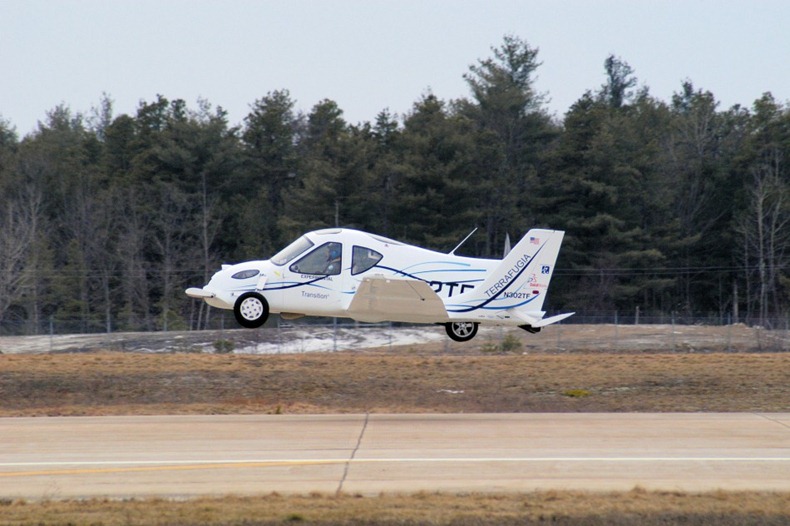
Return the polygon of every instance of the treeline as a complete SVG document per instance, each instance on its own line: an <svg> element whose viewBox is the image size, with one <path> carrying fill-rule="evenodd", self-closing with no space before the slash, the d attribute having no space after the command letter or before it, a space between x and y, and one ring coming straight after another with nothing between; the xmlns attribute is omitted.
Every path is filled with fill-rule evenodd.
<svg viewBox="0 0 790 526"><path fill-rule="evenodd" d="M267 257L306 230L338 225L359 228L443 251L451 250L475 225L480 229L463 248L468 255L501 257L506 235L516 238L535 225L567 231L548 305L557 310L660 313L702 313L760 320L788 313L790 278L787 261L790 244L790 108L767 93L750 107L720 108L713 94L685 81L668 102L652 97L625 61L610 55L604 63L604 84L583 94L561 119L550 115L533 82L539 65L537 48L509 35L490 57L473 64L465 76L471 96L446 102L433 94L422 95L404 117L381 111L372 122L349 124L335 101L322 100L307 114L298 113L287 90L273 91L253 103L242 125L232 128L223 109L200 100L196 108L162 97L140 103L135 115L114 115L109 97L87 117L59 105L34 132L20 140L10 123L0 120L0 321L21 323L28 332L42 331L50 317L81 320L85 330L119 330L196 328L207 323L203 305L184 296L185 287L204 284L220 263Z"/></svg>

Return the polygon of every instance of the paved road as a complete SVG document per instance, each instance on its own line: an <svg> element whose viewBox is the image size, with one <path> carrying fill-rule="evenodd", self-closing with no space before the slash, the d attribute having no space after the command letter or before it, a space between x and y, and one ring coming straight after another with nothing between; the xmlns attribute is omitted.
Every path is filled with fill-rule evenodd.
<svg viewBox="0 0 790 526"><path fill-rule="evenodd" d="M564 414L228 416L25 418L0 419L0 498L30 498L181 496L236 494L338 492L373 494L424 490L452 492L467 491L505 492L544 489L629 490L638 485L647 489L702 491L715 489L790 490L790 413L774 414Z"/></svg>

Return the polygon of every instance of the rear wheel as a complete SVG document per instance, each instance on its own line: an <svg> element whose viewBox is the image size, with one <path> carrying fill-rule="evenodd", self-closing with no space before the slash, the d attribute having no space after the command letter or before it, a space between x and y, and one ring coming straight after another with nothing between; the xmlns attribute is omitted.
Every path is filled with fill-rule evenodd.
<svg viewBox="0 0 790 526"><path fill-rule="evenodd" d="M239 324L246 328L257 328L263 325L269 317L269 305L265 298L261 295L255 292L248 292L240 295L234 306L234 314L236 319Z"/></svg>
<svg viewBox="0 0 790 526"><path fill-rule="evenodd" d="M471 340L476 335L478 328L478 323L470 322L447 322L445 326L447 334L453 341L464 342Z"/></svg>

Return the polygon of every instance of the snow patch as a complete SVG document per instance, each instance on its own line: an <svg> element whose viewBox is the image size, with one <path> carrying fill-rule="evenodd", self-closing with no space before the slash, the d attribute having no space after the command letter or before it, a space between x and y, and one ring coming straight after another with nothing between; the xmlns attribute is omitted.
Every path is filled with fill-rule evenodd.
<svg viewBox="0 0 790 526"><path fill-rule="evenodd" d="M240 354L286 354L316 352L328 352L381 347L409 345L428 343L441 340L444 336L437 331L416 328L412 329L341 329L335 330L322 328L317 330L300 330L288 331L287 336L276 335L273 341L263 342L237 347L234 352Z"/></svg>

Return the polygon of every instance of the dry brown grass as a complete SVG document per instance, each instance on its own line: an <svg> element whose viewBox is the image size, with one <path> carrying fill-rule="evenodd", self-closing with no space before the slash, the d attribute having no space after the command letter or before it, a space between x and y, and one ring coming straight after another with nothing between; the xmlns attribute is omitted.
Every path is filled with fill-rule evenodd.
<svg viewBox="0 0 790 526"><path fill-rule="evenodd" d="M444 355L405 350L395 353L321 353L301 355L269 355L147 354L112 352L0 356L0 416L259 413L352 413L375 412L400 413L448 412L599 412L786 411L790 404L790 353L635 354L595 353L504 355ZM568 396L573 392L586 392L584 397Z"/></svg>
<svg viewBox="0 0 790 526"><path fill-rule="evenodd" d="M410 495L383 495L376 497L311 495L287 497L275 494L259 497L204 498L186 501L149 500L131 501L115 501L101 500L29 503L19 501L0 503L0 525L40 524L45 525L86 524L112 526L119 525L254 525L292 523L311 524L428 524L442 525L517 524L567 524L584 525L651 524L786 525L790 519L790 498L787 494L769 493L713 493L689 494L645 491L638 489L621 493L593 493L552 491L501 495L478 494L456 495L421 493Z"/></svg>

